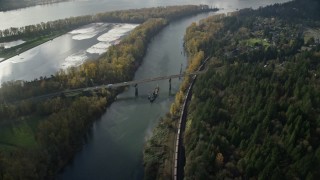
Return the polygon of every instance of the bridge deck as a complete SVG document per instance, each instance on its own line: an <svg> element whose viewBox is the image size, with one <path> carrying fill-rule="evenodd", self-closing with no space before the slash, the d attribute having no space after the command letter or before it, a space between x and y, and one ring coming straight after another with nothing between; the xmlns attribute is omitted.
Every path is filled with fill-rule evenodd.
<svg viewBox="0 0 320 180"><path fill-rule="evenodd" d="M114 88L139 84L162 80L169 79L179 78L179 77L196 75L197 74L201 74L205 72L206 71L196 71L198 72L188 73L184 73L173 75L163 76L145 79L141 80L137 80L125 82L111 84L105 85L100 85L92 87L88 87L75 89L67 90L62 91L48 94L41 95L36 97L29 98L23 100L39 100L49 98L63 94L67 94L75 92L90 91L96 90L104 88L109 89ZM16 100L18 101L10 102L11 103L18 103L22 100Z"/></svg>
<svg viewBox="0 0 320 180"><path fill-rule="evenodd" d="M195 71L197 72L189 73L184 73L173 75L163 76L151 78L141 80L137 80L125 82L111 84L105 85L101 85L93 87L85 88L76 89L67 91L64 92L71 92L83 90L86 91L98 89L103 88L114 88L118 87L134 85L139 84L145 83L162 80L171 79L187 76L190 76L204 73L206 71Z"/></svg>

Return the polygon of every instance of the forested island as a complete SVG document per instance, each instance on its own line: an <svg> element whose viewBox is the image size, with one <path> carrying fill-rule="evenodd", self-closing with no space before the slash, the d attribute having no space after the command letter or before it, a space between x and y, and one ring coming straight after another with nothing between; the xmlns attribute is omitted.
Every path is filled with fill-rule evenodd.
<svg viewBox="0 0 320 180"><path fill-rule="evenodd" d="M67 1L68 0L0 0L0 11L5 11L17 9L24 8L37 5L42 5L56 3Z"/></svg>
<svg viewBox="0 0 320 180"><path fill-rule="evenodd" d="M320 58L320 10L320 3L315 0L296 0L282 4L276 4L255 10L245 9L232 13L213 16L193 24L187 29L185 37L185 48L189 56L189 70L195 70L206 57L211 57L207 72L198 76L193 88L191 101L189 104L183 141L185 149L184 179L317 179L320 175L320 92L319 88ZM144 151L145 173L145 179L167 179L173 177L175 138L180 111L180 107L184 100L186 89L191 81L188 77L182 85L170 112L160 121L151 138L147 143Z"/></svg>
<svg viewBox="0 0 320 180"><path fill-rule="evenodd" d="M41 34L49 34L53 31L64 32L89 23L98 21L103 22L140 22L139 26L122 39L120 43L112 46L96 60L88 60L79 67L72 67L65 71L62 70L50 77L41 77L30 82L18 81L12 81L3 83L0 90L0 179L54 179L57 172L63 168L72 158L75 152L82 147L84 135L88 132L92 124L106 109L107 105L113 102L115 97L123 89L105 89L80 93L64 94L50 99L40 100L34 97L54 92L58 92L68 89L93 86L92 82L99 84L105 84L128 81L132 79L135 71L139 66L146 52L147 46L154 35L171 22L179 18L197 13L212 11L206 6L172 6L166 7L151 8L113 12L55 21L42 26L33 25L33 31L22 31L2 38L19 38L23 36Z"/></svg>

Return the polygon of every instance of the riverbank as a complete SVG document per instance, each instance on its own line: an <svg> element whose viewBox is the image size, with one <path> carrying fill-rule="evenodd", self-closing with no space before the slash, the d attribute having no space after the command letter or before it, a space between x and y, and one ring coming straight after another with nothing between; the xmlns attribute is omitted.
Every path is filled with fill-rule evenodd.
<svg viewBox="0 0 320 180"><path fill-rule="evenodd" d="M49 5L51 4L63 2L69 1L71 0L48 0L42 1L38 0L34 1L20 0L1 0L0 3L0 12L3 11L3 12L13 10L18 10L23 8L27 8L32 6L43 5Z"/></svg>
<svg viewBox="0 0 320 180"><path fill-rule="evenodd" d="M186 126L188 129L188 124L186 125L181 123L186 117L186 102L191 94L189 94L193 81L192 77L186 77L181 84L178 92L175 97L175 101L171 105L170 112L166 116L162 118L154 130L153 134L147 142L144 149L144 155L145 177L147 179L168 179L181 178L183 175L183 166L185 162L184 155L184 149L181 144L184 140L184 134L183 130ZM191 34L195 28L197 23L192 23L186 30L186 34L184 37L184 48L188 55L188 67L186 72L193 72L197 70L203 62L204 65L206 61L211 59L204 57L210 55L209 48L207 53L200 49L201 44L208 44L213 38L214 34L220 30L222 26L218 23L210 28L206 29L211 34L205 38L202 36L204 32L196 31L196 33ZM219 15L216 15L209 18L208 22L214 21L226 16L223 14ZM199 26L206 23L205 21L201 20ZM178 160L177 154L179 152L179 158Z"/></svg>

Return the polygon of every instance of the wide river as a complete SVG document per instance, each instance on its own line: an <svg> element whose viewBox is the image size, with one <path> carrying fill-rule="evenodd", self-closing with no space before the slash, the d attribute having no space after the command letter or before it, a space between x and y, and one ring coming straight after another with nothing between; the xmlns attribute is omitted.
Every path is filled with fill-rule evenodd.
<svg viewBox="0 0 320 180"><path fill-rule="evenodd" d="M0 12L0 29L4 29L12 27L19 27L28 25L32 24L65 18L72 16L78 16L82 15L95 14L101 12L117 10L124 9L141 8L145 7L166 6L170 5L199 4L206 4L213 7L223 8L226 10L231 11L237 9L246 8L251 7L256 8L260 6L265 6L271 4L284 2L289 0L70 0L69 2L53 4L51 5L36 6L22 9L3 12Z"/></svg>
<svg viewBox="0 0 320 180"><path fill-rule="evenodd" d="M139 85L139 97L134 98L134 88L130 88L118 96L118 100L111 105L103 116L93 124L92 128L85 139L86 142L81 151L77 153L73 161L58 175L58 179L65 180L84 180L88 179L101 180L109 179L113 180L132 179L142 179L143 175L142 154L145 141L151 134L160 117L167 113L174 98L173 96L169 95L168 85L168 81L160 81L158 82ZM286 0L131 0L77 0L73 1L45 6L39 6L12 11L4 12L0 12L0 29L4 29L13 26L17 27L66 17L90 14L112 10L158 6L186 4L206 4L220 8L224 8L223 12L249 7L257 8L257 7L275 3L283 2ZM149 45L149 48L141 66L136 73L134 79L140 79L180 73L181 63L184 70L187 59L184 55L182 45L186 27L192 23L210 15L206 13L180 20L172 23L159 33ZM14 59L12 62L21 64L18 70L29 74L27 79L31 79L40 75L38 71L32 74L34 69L41 69L42 75L48 75L58 69L53 61L65 61L65 58L79 52L79 49L85 49L96 43L96 40L89 40L81 41L72 39L72 35L70 33L38 47L42 50L31 50L25 54L20 54L19 58ZM153 104L149 103L146 97L148 93L154 89L157 84L160 86L160 96ZM175 78L172 82L172 94L178 91L181 81ZM24 61L25 58L29 58L31 55L34 59L41 58L43 62L39 64L32 64L33 61ZM11 76L8 72L6 77L12 80ZM15 72L11 71L12 78ZM61 56L61 60L56 56ZM24 79L22 75L18 77Z"/></svg>

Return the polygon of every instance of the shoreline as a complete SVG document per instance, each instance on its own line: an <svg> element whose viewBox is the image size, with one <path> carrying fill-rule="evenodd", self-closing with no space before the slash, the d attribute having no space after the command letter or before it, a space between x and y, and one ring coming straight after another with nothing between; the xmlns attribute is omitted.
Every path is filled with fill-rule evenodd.
<svg viewBox="0 0 320 180"><path fill-rule="evenodd" d="M33 4L22 4L15 7L1 8L0 12L16 11L27 8L37 6L50 5L60 3L71 1L72 0L59 0L55 2L46 2L48 3L42 2L38 2L37 4L37 2Z"/></svg>
<svg viewBox="0 0 320 180"><path fill-rule="evenodd" d="M31 49L41 45L52 40L61 36L67 33L68 32L60 32L62 33L58 33L51 36L43 37L43 39L38 40L34 39L30 41L26 41L26 42L20 45L11 48L14 48L10 50L5 54L9 54L6 56L0 58L5 58L1 60L0 59L0 63L2 63L11 58L15 56L17 56ZM13 51L17 51L18 49L22 49L18 53Z"/></svg>

